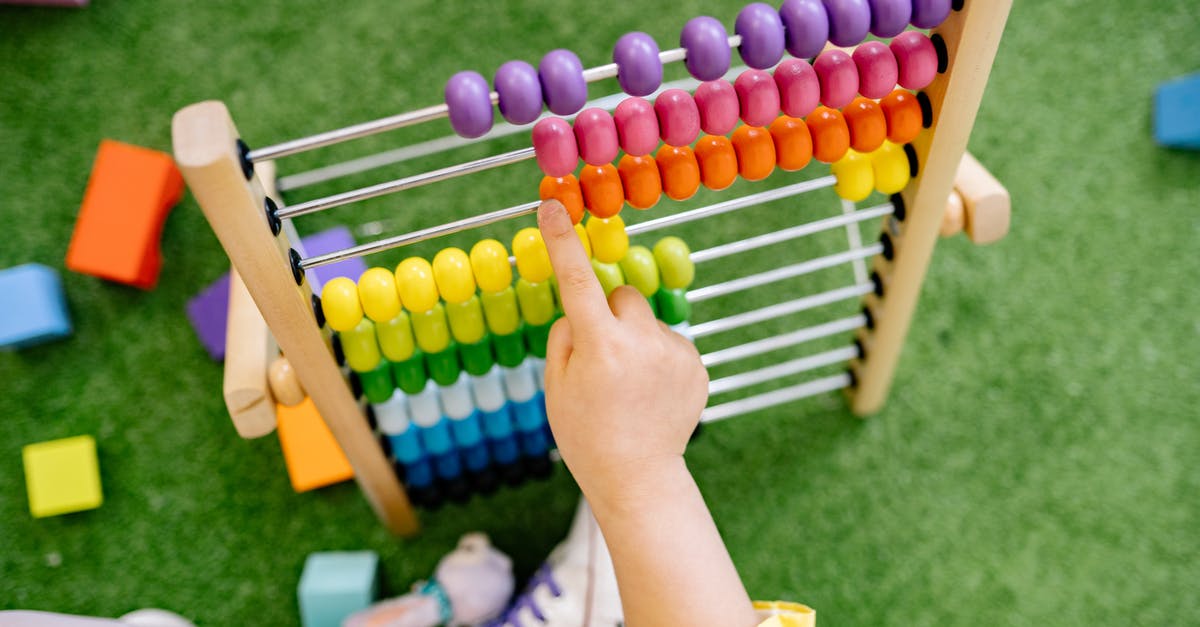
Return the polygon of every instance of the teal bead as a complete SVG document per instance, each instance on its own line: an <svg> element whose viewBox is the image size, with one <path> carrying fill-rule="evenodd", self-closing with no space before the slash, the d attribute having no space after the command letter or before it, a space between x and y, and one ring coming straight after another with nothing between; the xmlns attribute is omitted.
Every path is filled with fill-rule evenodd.
<svg viewBox="0 0 1200 627"><path fill-rule="evenodd" d="M379 366L370 371L358 373L364 395L371 404L380 404L386 402L392 397L395 387L390 364L387 360L381 360Z"/></svg>
<svg viewBox="0 0 1200 627"><path fill-rule="evenodd" d="M468 374L475 376L481 376L487 373L496 362L492 351L492 343L489 337L485 336L481 341L470 344L459 344L458 348L463 368Z"/></svg>
<svg viewBox="0 0 1200 627"><path fill-rule="evenodd" d="M668 325L673 325L685 322L690 318L691 311L690 304L686 298L686 290L662 288L656 293L654 297L658 307L660 319Z"/></svg>
<svg viewBox="0 0 1200 627"><path fill-rule="evenodd" d="M462 369L460 365L456 344L451 343L446 350L425 355L426 365L430 378L440 385L447 386L456 382Z"/></svg>
<svg viewBox="0 0 1200 627"><path fill-rule="evenodd" d="M524 360L528 353L525 342L523 327L515 333L492 336L492 341L497 363L504 367L513 368L519 366Z"/></svg>

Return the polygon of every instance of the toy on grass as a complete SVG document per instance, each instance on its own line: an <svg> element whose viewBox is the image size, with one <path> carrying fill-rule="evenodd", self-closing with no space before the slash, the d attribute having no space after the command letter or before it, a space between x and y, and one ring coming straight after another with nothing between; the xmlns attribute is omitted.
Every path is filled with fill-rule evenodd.
<svg viewBox="0 0 1200 627"><path fill-rule="evenodd" d="M31 263L0 270L0 350L24 348L68 336L73 330L67 307L60 276L54 269L35 263Z"/></svg>
<svg viewBox="0 0 1200 627"><path fill-rule="evenodd" d="M312 553L307 557L297 589L302 627L341 627L347 617L368 607L377 600L380 591L379 558L374 551L356 551L352 552L324 552Z"/></svg>
<svg viewBox="0 0 1200 627"><path fill-rule="evenodd" d="M164 222L169 211L182 197L183 181L171 157L165 153L110 140L103 140L100 145L67 253L66 266L74 271L148 290L156 285L162 261L160 239Z"/></svg>
<svg viewBox="0 0 1200 627"><path fill-rule="evenodd" d="M462 626L482 625L498 616L505 608L513 592L514 582L510 558L491 546L487 536L481 533L472 533L462 536L455 550L439 560L432 580L416 583L408 594L381 602L346 619L343 627L433 627L437 625Z"/></svg>
<svg viewBox="0 0 1200 627"><path fill-rule="evenodd" d="M34 517L39 518L99 508L103 500L95 441L91 436L84 435L27 445L22 450L30 510Z"/></svg>
<svg viewBox="0 0 1200 627"><path fill-rule="evenodd" d="M1154 139L1163 146L1183 149L1200 150L1200 72L1161 83L1155 92L1154 113Z"/></svg>
<svg viewBox="0 0 1200 627"><path fill-rule="evenodd" d="M275 410L279 440L291 483L296 492L304 492L350 479L355 475L353 469L311 400L307 399L295 406L278 405Z"/></svg>
<svg viewBox="0 0 1200 627"><path fill-rule="evenodd" d="M964 154L955 178L953 191L948 200L939 233L944 237L952 236L964 230L971 241L979 245L996 242L1008 234L1011 218L1011 198L1006 188L969 153Z"/></svg>

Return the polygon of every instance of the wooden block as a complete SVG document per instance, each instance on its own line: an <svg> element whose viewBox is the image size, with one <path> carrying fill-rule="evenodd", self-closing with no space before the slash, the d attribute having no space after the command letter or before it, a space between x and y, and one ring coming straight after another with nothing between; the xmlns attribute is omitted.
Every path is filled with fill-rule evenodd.
<svg viewBox="0 0 1200 627"><path fill-rule="evenodd" d="M231 269L223 387L223 397L234 426L242 438L256 438L269 434L276 427L275 401L270 390L267 373L269 365L279 350L238 272Z"/></svg>
<svg viewBox="0 0 1200 627"><path fill-rule="evenodd" d="M380 586L378 555L372 551L356 551L352 552L323 552L310 554L306 560L297 591L301 617L301 626L306 627L340 627L345 619L356 612L366 609L378 599Z"/></svg>
<svg viewBox="0 0 1200 627"><path fill-rule="evenodd" d="M40 518L98 508L103 500L95 441L90 435L67 438L27 445L22 450L29 502L30 512L35 517Z"/></svg>
<svg viewBox="0 0 1200 627"><path fill-rule="evenodd" d="M352 467L320 415L311 399L305 399L303 403L291 407L280 405L276 406L277 429L281 446L292 485L296 492L304 492L354 478Z"/></svg>
<svg viewBox="0 0 1200 627"><path fill-rule="evenodd" d="M29 263L0 271L0 350L17 349L69 336L73 330L60 278L55 269L35 263Z"/></svg>
<svg viewBox="0 0 1200 627"><path fill-rule="evenodd" d="M964 229L974 244L988 244L1002 239L1009 230L1011 218L1011 198L1005 187L969 153L964 153L955 179L954 188L962 198L964 210Z"/></svg>
<svg viewBox="0 0 1200 627"><path fill-rule="evenodd" d="M181 199L184 180L171 157L165 153L109 140L102 140L66 256L66 265L71 270L144 289L152 289L156 284L161 264L160 236L167 213Z"/></svg>

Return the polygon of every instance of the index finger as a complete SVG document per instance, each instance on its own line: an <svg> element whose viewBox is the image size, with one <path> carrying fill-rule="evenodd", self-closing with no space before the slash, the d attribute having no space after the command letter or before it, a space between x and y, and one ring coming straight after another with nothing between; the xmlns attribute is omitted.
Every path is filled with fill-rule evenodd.
<svg viewBox="0 0 1200 627"><path fill-rule="evenodd" d="M563 309L572 326L573 331L577 334L607 323L614 319L602 288L593 270L566 209L558 200L548 199L541 204L538 211L538 223L553 268L556 273Z"/></svg>

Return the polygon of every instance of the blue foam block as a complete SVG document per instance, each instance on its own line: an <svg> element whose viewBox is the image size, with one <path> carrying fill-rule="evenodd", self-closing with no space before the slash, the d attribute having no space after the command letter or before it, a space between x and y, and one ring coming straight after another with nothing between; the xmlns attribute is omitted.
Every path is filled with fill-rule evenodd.
<svg viewBox="0 0 1200 627"><path fill-rule="evenodd" d="M0 349L18 349L71 335L72 328L60 276L54 269L40 264L29 263L0 271Z"/></svg>
<svg viewBox="0 0 1200 627"><path fill-rule="evenodd" d="M1169 147L1200 150L1200 72L1162 83L1158 88L1155 95L1154 116L1154 131L1155 139L1159 144Z"/></svg>
<svg viewBox="0 0 1200 627"><path fill-rule="evenodd" d="M310 554L306 560L303 572L298 587L298 597L303 627L340 627L346 617L373 604L379 594L378 575L379 557L373 550L352 552L323 552Z"/></svg>

